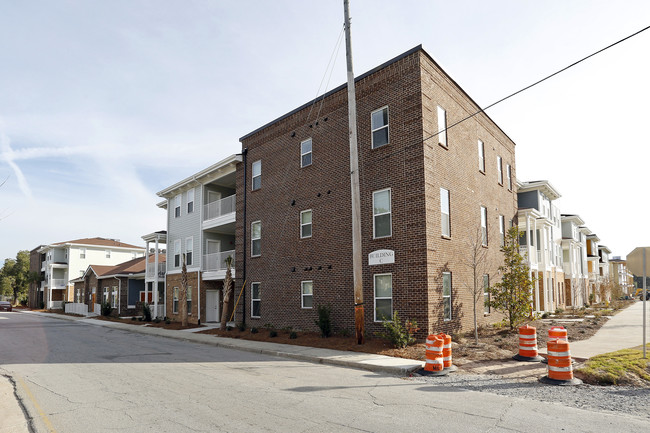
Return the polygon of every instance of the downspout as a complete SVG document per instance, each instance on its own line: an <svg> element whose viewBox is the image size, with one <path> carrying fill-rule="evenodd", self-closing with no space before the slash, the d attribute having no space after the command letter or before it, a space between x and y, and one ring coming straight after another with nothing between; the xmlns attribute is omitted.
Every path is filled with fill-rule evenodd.
<svg viewBox="0 0 650 433"><path fill-rule="evenodd" d="M247 229L247 155L248 149L243 147L242 152L244 168L244 177L243 186L244 190L243 197L244 204L243 205L243 213L242 217L243 221L243 252L242 281L247 282L246 266L247 262L247 235L246 237ZM242 324L246 324L246 288L244 286L242 304L243 311Z"/></svg>
<svg viewBox="0 0 650 433"><path fill-rule="evenodd" d="M113 278L117 279L118 281L118 316L120 315L121 311L121 279L115 276ZM146 273L146 269L145 267L145 271Z"/></svg>
<svg viewBox="0 0 650 433"><path fill-rule="evenodd" d="M200 267L197 273L197 294L198 300L197 309L198 325L202 324L201 323L201 299L200 288L201 272Z"/></svg>

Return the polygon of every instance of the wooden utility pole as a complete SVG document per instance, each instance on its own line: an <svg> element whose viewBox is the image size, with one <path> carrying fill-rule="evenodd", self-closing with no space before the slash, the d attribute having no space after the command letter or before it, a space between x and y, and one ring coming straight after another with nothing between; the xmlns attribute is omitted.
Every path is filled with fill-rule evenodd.
<svg viewBox="0 0 650 433"><path fill-rule="evenodd" d="M359 166L358 157L356 113L356 102L351 43L349 8L349 0L344 0L345 36L346 46L347 79L349 130L350 158L351 192L352 210L352 254L354 297L355 325L357 344L364 344L364 319L363 296L362 267L361 228Z"/></svg>

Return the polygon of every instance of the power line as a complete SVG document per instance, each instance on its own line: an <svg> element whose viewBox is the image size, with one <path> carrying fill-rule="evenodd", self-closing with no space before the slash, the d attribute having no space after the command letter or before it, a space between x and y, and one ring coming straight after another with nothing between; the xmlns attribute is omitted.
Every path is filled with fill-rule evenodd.
<svg viewBox="0 0 650 433"><path fill-rule="evenodd" d="M442 133L463 122L472 118L490 108L508 99L545 81L598 54L623 42L649 29L650 29L650 25L640 30L601 49L567 66L511 94L489 105L451 125L446 128L435 133L430 136L423 139L422 143Z"/></svg>

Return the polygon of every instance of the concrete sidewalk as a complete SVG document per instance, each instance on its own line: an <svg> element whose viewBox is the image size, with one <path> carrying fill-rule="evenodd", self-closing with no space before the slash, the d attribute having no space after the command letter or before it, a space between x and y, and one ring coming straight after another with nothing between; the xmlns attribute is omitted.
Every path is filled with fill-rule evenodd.
<svg viewBox="0 0 650 433"><path fill-rule="evenodd" d="M579 341L571 341L571 335L568 336L572 358L579 360L585 360L597 355L617 351L623 349L642 346L643 340L643 301L638 301L622 310L607 321L593 336L588 339ZM650 340L650 317L646 310L646 336ZM546 348L540 350L540 353L546 354ZM650 311L650 301L646 306Z"/></svg>
<svg viewBox="0 0 650 433"><path fill-rule="evenodd" d="M180 340L239 350L324 364L356 368L370 371L401 375L423 368L424 362L411 360L367 353L342 351L293 345L282 344L218 337L207 334L197 334L192 332L168 330L161 328L126 324L51 313L46 313L23 310L13 310L21 313L77 322L90 325L107 327L136 333Z"/></svg>

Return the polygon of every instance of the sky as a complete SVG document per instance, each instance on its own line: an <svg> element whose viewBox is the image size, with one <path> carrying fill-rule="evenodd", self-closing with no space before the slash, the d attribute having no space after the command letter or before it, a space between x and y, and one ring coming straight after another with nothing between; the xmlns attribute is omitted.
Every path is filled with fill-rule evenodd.
<svg viewBox="0 0 650 433"><path fill-rule="evenodd" d="M140 236L165 228L165 212L155 205L162 200L155 193L242 149L239 138L346 81L345 48L335 49L343 27L343 1L183 0L0 0L0 180L7 180L0 188L0 258L14 257L18 251L53 242L99 236L145 246ZM579 214L588 226L615 255L624 256L638 246L650 245L650 230L642 225L650 207L645 197L649 151L650 95L650 34L650 29L486 111L516 144L517 180L549 180L562 196L558 201L561 213ZM354 70L357 76L420 44L482 108L584 57L650 25L650 1L548 0L477 1L350 0Z"/></svg>

